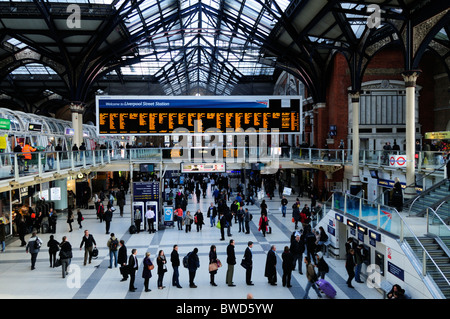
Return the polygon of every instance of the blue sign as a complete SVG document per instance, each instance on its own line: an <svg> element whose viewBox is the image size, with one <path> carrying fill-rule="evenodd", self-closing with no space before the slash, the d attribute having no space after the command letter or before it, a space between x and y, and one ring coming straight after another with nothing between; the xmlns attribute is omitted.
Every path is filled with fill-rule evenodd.
<svg viewBox="0 0 450 319"><path fill-rule="evenodd" d="M392 274L403 281L404 281L404 270L400 268L392 263L388 261L388 272Z"/></svg>
<svg viewBox="0 0 450 319"><path fill-rule="evenodd" d="M164 207L164 221L167 222L172 222L173 220L173 207L171 206L168 206Z"/></svg>

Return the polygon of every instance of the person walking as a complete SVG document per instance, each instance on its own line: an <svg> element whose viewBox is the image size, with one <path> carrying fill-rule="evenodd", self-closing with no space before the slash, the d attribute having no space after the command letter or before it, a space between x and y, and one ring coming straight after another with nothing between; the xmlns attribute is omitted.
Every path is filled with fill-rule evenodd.
<svg viewBox="0 0 450 319"><path fill-rule="evenodd" d="M217 256L216 247L215 245L211 245L209 255L209 266L210 280L210 284L213 286L217 286L214 279L216 274L217 274L218 266L219 268Z"/></svg>
<svg viewBox="0 0 450 319"><path fill-rule="evenodd" d="M108 268L112 268L113 260L114 258L114 264L117 269L118 261L118 256L119 244L119 240L116 238L114 233L111 233L110 239L109 239L107 243L107 247L109 248L110 264Z"/></svg>
<svg viewBox="0 0 450 319"><path fill-rule="evenodd" d="M182 288L180 284L179 283L179 271L180 261L178 251L178 245L175 244L171 253L171 260L173 271L172 282L172 286L176 286L178 288Z"/></svg>
<svg viewBox="0 0 450 319"><path fill-rule="evenodd" d="M71 208L69 208L68 211L67 219L67 223L69 226L69 232L72 232L73 231L72 224L74 221L74 215Z"/></svg>
<svg viewBox="0 0 450 319"><path fill-rule="evenodd" d="M237 212L237 218L239 226L239 232L245 232L244 219L245 212L243 207L240 207Z"/></svg>
<svg viewBox="0 0 450 319"><path fill-rule="evenodd" d="M202 230L202 226L204 223L204 219L203 214L199 208L196 213L194 215L194 221L196 225L197 232L200 232L198 231Z"/></svg>
<svg viewBox="0 0 450 319"><path fill-rule="evenodd" d="M80 209L78 209L77 212L77 220L79 227L79 229L82 229L82 225L81 222L84 221L84 218L82 214Z"/></svg>
<svg viewBox="0 0 450 319"><path fill-rule="evenodd" d="M136 208L134 212L134 223L136 228L136 232L139 233L140 233L140 227L142 220L142 214L140 210L141 209Z"/></svg>
<svg viewBox="0 0 450 319"><path fill-rule="evenodd" d="M183 211L179 205L174 212L176 217L177 221L178 230L183 230Z"/></svg>
<svg viewBox="0 0 450 319"><path fill-rule="evenodd" d="M230 239L229 244L227 247L227 260L228 268L226 274L226 284L230 287L235 287L234 282L233 284L234 266L236 264L235 249L235 243L234 239Z"/></svg>
<svg viewBox="0 0 450 319"><path fill-rule="evenodd" d="M84 244L85 248L84 261L83 265L86 266L87 261L89 256L89 264L91 263L92 257L93 248L96 247L96 243L94 238L91 234L90 235L88 230L84 230L84 235L80 244L80 251L82 248Z"/></svg>
<svg viewBox="0 0 450 319"><path fill-rule="evenodd" d="M59 255L61 263L62 271L62 278L66 278L65 277L68 273L68 268L71 262L71 258L73 257L72 251L72 247L70 243L67 239L67 236L63 236L62 241L60 245L60 251Z"/></svg>
<svg viewBox="0 0 450 319"><path fill-rule="evenodd" d="M121 281L125 281L128 279L127 262L127 248L126 248L124 240L120 240L119 243L120 249L119 247L118 254L117 262L120 266L120 272L122 276L122 277Z"/></svg>
<svg viewBox="0 0 450 319"><path fill-rule="evenodd" d="M277 276L276 265L277 261L276 252L276 246L272 244L271 248L268 253L266 259L265 270L265 274L264 274L268 279L268 283L271 285L277 285Z"/></svg>
<svg viewBox="0 0 450 319"><path fill-rule="evenodd" d="M284 195L283 194L281 201L281 207L282 217L286 217L287 207L288 201Z"/></svg>
<svg viewBox="0 0 450 319"><path fill-rule="evenodd" d="M282 278L282 283L283 287L287 287L288 288L292 287L291 284L291 277L292 271L295 265L293 255L290 251L289 247L285 245L282 255L282 267L283 271Z"/></svg>
<svg viewBox="0 0 450 319"><path fill-rule="evenodd" d="M211 218L210 219L210 223L211 227L215 226L216 225L217 209L214 205L214 204L212 201L209 208L208 206L208 210L207 217Z"/></svg>
<svg viewBox="0 0 450 319"><path fill-rule="evenodd" d="M261 213L261 216L259 222L259 226L258 231L262 231L263 236L264 238L267 230L268 224L268 219L266 214L263 210Z"/></svg>
<svg viewBox="0 0 450 319"><path fill-rule="evenodd" d="M346 283L349 288L354 288L351 284L352 279L355 277L355 273L354 269L356 264L355 261L355 252L353 248L350 248L347 254L346 259L345 267L348 275L348 278Z"/></svg>
<svg viewBox="0 0 450 319"><path fill-rule="evenodd" d="M311 259L307 256L304 257L304 262L306 266L306 270L307 284L305 290L305 294L303 298L304 299L309 299L308 294L311 287L314 289L317 294L318 298L321 299L322 297L319 290L316 285L317 277L313 264L311 264Z"/></svg>
<svg viewBox="0 0 450 319"><path fill-rule="evenodd" d="M321 279L325 279L325 275L329 272L329 266L324 259L323 254L323 253L319 251L319 252L316 253L316 258L318 271L318 275Z"/></svg>
<svg viewBox="0 0 450 319"><path fill-rule="evenodd" d="M160 250L158 254L157 261L158 271L157 269L158 277L158 282L157 280L158 289L162 289L166 287L163 284L163 280L165 272L167 272L167 261L163 250Z"/></svg>
<svg viewBox="0 0 450 319"><path fill-rule="evenodd" d="M200 264L198 256L198 248L194 248L192 252L190 254L188 259L189 279L189 287L192 288L197 288L197 287L194 282L195 277L197 269L200 267Z"/></svg>
<svg viewBox="0 0 450 319"><path fill-rule="evenodd" d="M187 233L191 231L191 224L192 224L194 219L193 217L190 213L190 211L187 211L185 217L184 216L185 232Z"/></svg>
<svg viewBox="0 0 450 319"><path fill-rule="evenodd" d="M30 253L31 255L31 270L34 270L37 257L40 250L41 244L42 246L42 240L38 238L36 232L34 231L26 246L26 253Z"/></svg>
<svg viewBox="0 0 450 319"><path fill-rule="evenodd" d="M243 259L241 263L241 264L246 270L246 284L249 285L254 285L251 280L253 263L252 262L252 252L253 242L249 240L247 248L245 250Z"/></svg>
<svg viewBox="0 0 450 319"><path fill-rule="evenodd" d="M146 252L146 253L145 257L143 261L143 265L142 278L144 278L144 284L145 292L149 292L152 290L150 289L149 288L149 281L152 276L151 270L155 269L154 268L154 266L150 258L150 252Z"/></svg>
<svg viewBox="0 0 450 319"><path fill-rule="evenodd" d="M53 268L55 267L56 255L59 250L59 247L60 243L56 240L54 239L54 235L50 235L49 240L47 243L48 250L49 254L50 267Z"/></svg>

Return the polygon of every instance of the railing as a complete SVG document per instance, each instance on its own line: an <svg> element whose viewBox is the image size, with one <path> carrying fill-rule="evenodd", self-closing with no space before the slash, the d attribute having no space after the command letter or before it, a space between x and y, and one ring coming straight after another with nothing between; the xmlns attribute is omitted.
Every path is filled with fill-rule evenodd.
<svg viewBox="0 0 450 319"><path fill-rule="evenodd" d="M428 208L427 209L426 217L427 223L427 233L436 235L436 236L444 238L450 238L450 229L449 227L435 210L430 207ZM446 246L448 249L449 252L450 250L450 242L448 241L443 241L443 242Z"/></svg>
<svg viewBox="0 0 450 319"><path fill-rule="evenodd" d="M447 188L448 180L445 179L434 185L414 198L414 199L409 206L408 214L410 217L414 207L419 209L419 211L424 211L430 206L429 202L424 201L420 201L421 199L425 199L427 195L431 195L429 194L444 185L446 189Z"/></svg>
<svg viewBox="0 0 450 319"><path fill-rule="evenodd" d="M285 147L241 147L225 146L223 147L197 147L183 148L179 147L169 148L141 148L75 151L62 151L52 152L42 151L32 152L32 160L25 160L21 153L0 153L0 179L11 178L17 178L23 176L40 174L44 172L56 171L78 167L94 166L120 160L133 161L165 162L170 161L178 163L183 162L195 162L199 163L206 162L245 163L268 163L288 161L300 162L324 165L350 165L352 160L352 149L328 149ZM384 157L397 152L361 150L359 155L361 165L372 164L382 166L389 164L384 161ZM417 166L422 168L429 167L443 172L443 166L434 165L443 161L443 153L437 152L419 152ZM421 159L426 157L426 161Z"/></svg>
<svg viewBox="0 0 450 319"><path fill-rule="evenodd" d="M450 282L435 261L422 244L414 232L395 208L368 201L364 199L348 194L338 192L332 194L332 200L330 209L342 211L345 214L351 215L359 221L363 221L376 227L376 229L381 229L394 235L398 236L400 243L404 243L406 238L411 241L410 246L415 249L417 257L420 262L421 268L421 275L426 276L432 274L435 281L438 281L450 287ZM434 214L433 217L427 220L431 223L427 227L441 236L450 234L448 227L440 220L440 224L438 228L435 218L440 218Z"/></svg>

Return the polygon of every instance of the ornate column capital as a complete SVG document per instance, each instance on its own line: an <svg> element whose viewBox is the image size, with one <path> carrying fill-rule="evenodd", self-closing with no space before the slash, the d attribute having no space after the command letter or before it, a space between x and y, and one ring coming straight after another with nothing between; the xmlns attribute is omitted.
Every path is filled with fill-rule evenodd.
<svg viewBox="0 0 450 319"><path fill-rule="evenodd" d="M415 87L417 79L421 73L421 71L419 70L408 70L410 71L405 71L401 73L405 82L405 87Z"/></svg>
<svg viewBox="0 0 450 319"><path fill-rule="evenodd" d="M85 108L85 104L81 102L71 102L69 105L70 109L72 113L78 113L82 114L84 112Z"/></svg>
<svg viewBox="0 0 450 319"><path fill-rule="evenodd" d="M359 103L360 95L360 91L356 91L350 90L348 92L349 97L350 96L352 104L353 103Z"/></svg>

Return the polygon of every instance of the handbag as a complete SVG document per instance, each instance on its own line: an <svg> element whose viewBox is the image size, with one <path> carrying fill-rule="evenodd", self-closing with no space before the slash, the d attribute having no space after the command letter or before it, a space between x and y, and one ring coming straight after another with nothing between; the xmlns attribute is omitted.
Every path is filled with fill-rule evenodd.
<svg viewBox="0 0 450 319"><path fill-rule="evenodd" d="M61 266L61 261L59 258L55 260L57 261L54 262L54 267L58 267Z"/></svg>
<svg viewBox="0 0 450 319"><path fill-rule="evenodd" d="M217 263L213 263L209 264L209 272L212 272L217 270L218 268L218 267Z"/></svg>
<svg viewBox="0 0 450 319"><path fill-rule="evenodd" d="M217 264L218 268L222 267L222 264L220 260L218 258L217 260Z"/></svg>
<svg viewBox="0 0 450 319"><path fill-rule="evenodd" d="M154 269L154 265L152 264L150 265L148 265L148 270L153 270Z"/></svg>

